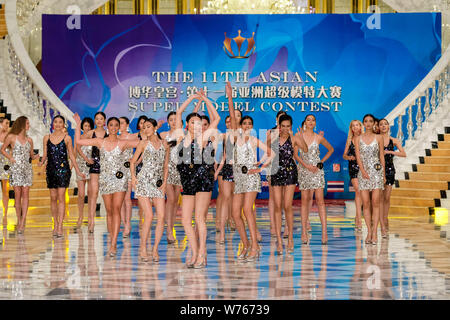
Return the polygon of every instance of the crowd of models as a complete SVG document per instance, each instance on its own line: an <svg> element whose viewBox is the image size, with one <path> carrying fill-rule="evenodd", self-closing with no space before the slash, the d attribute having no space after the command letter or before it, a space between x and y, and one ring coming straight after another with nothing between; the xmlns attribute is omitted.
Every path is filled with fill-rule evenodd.
<svg viewBox="0 0 450 320"><path fill-rule="evenodd" d="M53 220L53 237L63 238L63 222L66 212L65 195L70 183L72 168L76 173L79 213L76 230L82 227L85 195L88 199L88 233L94 233L97 198L100 192L104 202L109 240L108 256L116 256L118 235L122 224L124 238L129 237L131 232L132 190L138 200L140 228L139 260L159 262L158 247L165 230L168 244L176 242L173 231L181 193L181 222L188 240L191 254L186 259L187 268L203 268L207 265L206 220L215 181L219 181L216 207L216 229L219 234L218 241L225 244L225 229L238 230L242 245L235 259L253 261L259 257L261 237L256 224L255 200L261 189L261 171L265 171L269 187L270 236L276 238L277 254L294 252L293 202L296 185L301 190L301 243L306 246L311 239L309 215L315 197L322 229L321 245L327 245L327 216L324 198L325 178L323 164L335 150L325 138L323 132L315 133L316 117L309 113L294 135L292 117L283 111L278 112L275 127L267 131L266 141L262 142L252 134L254 123L251 117L234 108L231 85L227 82L226 89L230 114L225 119L226 133L220 133L217 129L221 119L213 105L202 90L190 96L176 112L170 112L167 117L168 131L157 133L163 122L142 116L137 120L137 133L130 133L128 117L108 117L102 112L96 112L94 119L87 117L81 120L78 114L73 115L76 125L74 143L67 133L65 118L59 115L52 119L52 132L44 137L42 158L34 152L32 139L27 135L29 120L24 116L18 117L11 127L8 119L0 117L0 175L3 199L3 224L7 223L9 194L8 185L13 188L18 234L25 230L30 188L33 182L32 160L39 159L38 166L45 166L47 187L50 191L51 212ZM389 135L390 125L386 119L379 120L367 113L362 120L351 120L343 158L349 162L350 181L354 188L356 209L355 232L362 232L362 212L367 230L366 244L376 244L379 223L382 237L387 237L389 228L388 219L391 192L395 179L394 156L406 157L400 142ZM148 249L153 217L153 206L157 220L153 245L149 254ZM184 117L185 110L196 99L193 112ZM321 158L319 145L323 145L328 152ZM219 145L223 147L219 161L215 155ZM201 105L206 105L207 115L200 112ZM283 212L286 225L282 234ZM195 226L191 223L194 214Z"/></svg>

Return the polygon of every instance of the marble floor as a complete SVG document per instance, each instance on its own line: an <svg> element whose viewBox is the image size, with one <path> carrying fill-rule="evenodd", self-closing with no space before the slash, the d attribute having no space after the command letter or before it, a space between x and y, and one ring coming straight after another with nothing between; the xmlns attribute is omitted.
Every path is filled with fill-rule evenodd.
<svg viewBox="0 0 450 320"><path fill-rule="evenodd" d="M123 239L119 233L118 255L113 258L108 257L106 222L104 217L97 217L95 232L89 235L86 224L77 234L73 229L77 217L66 217L64 238L52 240L50 215L29 215L25 234L16 234L14 214L9 214L8 225L3 228L0 250L0 299L53 300L122 299L255 299L309 299L450 299L450 244L448 238L441 236L439 228L433 219L417 217L391 217L389 239L380 238L377 245L364 245L365 229L360 233L355 232L353 219L345 217L345 206L331 203L327 208L329 245L321 246L321 228L316 207L311 214L311 240L309 245L301 245L300 233L299 208L295 208L295 250L293 254L276 255L276 242L271 238L267 207L257 207L258 227L262 235L262 251L259 260L254 262L239 262L236 258L240 243L237 232L227 231L226 243L222 245L217 242L214 219L215 209L211 208L208 215L207 268L198 270L186 269L185 262L189 250L180 220L175 226L177 242L169 246L164 235L160 247L160 263L138 261L139 235L139 225L137 209L133 209L133 230L129 239Z"/></svg>

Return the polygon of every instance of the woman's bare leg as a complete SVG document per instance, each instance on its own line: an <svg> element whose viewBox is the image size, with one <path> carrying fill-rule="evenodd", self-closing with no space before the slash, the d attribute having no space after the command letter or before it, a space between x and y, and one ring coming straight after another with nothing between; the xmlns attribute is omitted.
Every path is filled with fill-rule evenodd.
<svg viewBox="0 0 450 320"><path fill-rule="evenodd" d="M327 217L325 204L324 200L323 189L316 189L315 192L315 197L318 208L320 221L321 221L322 229L322 243L327 243L328 238L327 235Z"/></svg>
<svg viewBox="0 0 450 320"><path fill-rule="evenodd" d="M192 251L192 260L186 264L193 265L197 259L198 251L198 243L192 223L192 217L195 205L195 195L183 195L182 216L182 224L184 228L186 235L191 247Z"/></svg>
<svg viewBox="0 0 450 320"><path fill-rule="evenodd" d="M8 180L1 180L2 190L2 194L3 212L3 224L4 226L7 225L7 219L8 209L9 199Z"/></svg>
<svg viewBox="0 0 450 320"><path fill-rule="evenodd" d="M99 174L92 174L91 172L88 187L88 227L89 231L93 231L95 224L95 218L97 201L99 190Z"/></svg>
<svg viewBox="0 0 450 320"><path fill-rule="evenodd" d="M274 223L275 233L277 240L277 250L280 254L281 253L283 252L283 243L281 234L282 220L282 213L283 187L281 186L272 186L272 197L274 213Z"/></svg>
<svg viewBox="0 0 450 320"><path fill-rule="evenodd" d="M153 217L153 213L151 201L148 197L138 197L138 201L143 212L144 216L144 221L142 227L140 231L141 235L140 236L140 244L139 255L143 258L147 258L147 244L149 236L151 233L151 228Z"/></svg>
<svg viewBox="0 0 450 320"><path fill-rule="evenodd" d="M62 236L63 232L63 222L65 215L65 196L66 188L58 188L56 189L58 202L57 209L57 216L58 226L57 233Z"/></svg>
<svg viewBox="0 0 450 320"><path fill-rule="evenodd" d="M159 257L158 248L160 242L164 231L164 227L165 223L164 219L165 211L165 199L161 198L154 198L153 200L153 204L155 207L155 209L157 217L157 222L155 230L155 239L152 254L154 262L159 261Z"/></svg>
<svg viewBox="0 0 450 320"><path fill-rule="evenodd" d="M235 224L237 230L240 236L241 240L243 244L243 251L242 251L244 255L248 251L250 243L249 242L245 228L245 225L241 215L241 211L243 206L244 196L244 194L234 194L233 197L232 210L232 214Z"/></svg>
<svg viewBox="0 0 450 320"><path fill-rule="evenodd" d="M355 223L357 228L361 228L362 226L362 209L361 211L362 204L361 193L360 195L358 180L359 179L355 178L351 180L351 182L355 191L355 204L356 210Z"/></svg>
<svg viewBox="0 0 450 320"><path fill-rule="evenodd" d="M206 219L208 210L211 199L212 192L197 192L195 196L195 214L196 228L198 233L199 241L198 255L195 265L203 263L203 259L205 259L206 255L206 235L207 237Z"/></svg>
<svg viewBox="0 0 450 320"><path fill-rule="evenodd" d="M294 233L293 228L294 221L292 204L295 191L295 185L289 185L284 187L283 188L283 196L284 194L283 202L283 206L285 214L286 220L286 224L288 231L288 247L289 251L294 249L293 234Z"/></svg>
<svg viewBox="0 0 450 320"><path fill-rule="evenodd" d="M83 220L84 212L84 207L86 191L86 184L87 180L77 180L78 194L77 202L78 208L78 219L76 229L80 228L82 224Z"/></svg>
<svg viewBox="0 0 450 320"><path fill-rule="evenodd" d="M234 188L234 182L224 181L223 182L222 190L221 192L222 196L222 200L220 218L220 222L219 226L221 231L219 242L224 243L225 239L225 228L226 220L228 217L230 210L231 207L232 209L233 194Z"/></svg>
<svg viewBox="0 0 450 320"><path fill-rule="evenodd" d="M307 226L309 218L308 219L309 215L310 195L310 190L301 190L301 216L302 230L301 239L303 243L307 242L308 240Z"/></svg>
<svg viewBox="0 0 450 320"><path fill-rule="evenodd" d="M363 205L363 214L365 222L367 229L367 236L365 242L367 243L371 242L372 238L372 230L373 228L372 223L371 202L370 195L370 191L368 190L362 190L360 191Z"/></svg>

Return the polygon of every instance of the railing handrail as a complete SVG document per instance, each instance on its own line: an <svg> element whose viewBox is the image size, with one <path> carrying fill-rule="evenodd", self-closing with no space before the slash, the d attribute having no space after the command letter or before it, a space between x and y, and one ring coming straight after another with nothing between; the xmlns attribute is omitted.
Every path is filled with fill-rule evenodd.
<svg viewBox="0 0 450 320"><path fill-rule="evenodd" d="M7 0L5 8L5 15L9 39L20 62L24 70L32 81L33 85L38 89L45 99L69 121L74 124L73 113L59 98L53 91L36 68L33 63L25 48L21 38L17 21L16 5L16 1L12 0Z"/></svg>
<svg viewBox="0 0 450 320"><path fill-rule="evenodd" d="M448 66L450 62L450 47L449 45L438 61L430 71L423 79L402 101L385 117L389 122L389 123L393 123L395 118L405 113L407 108L411 105L415 103L418 98L421 97L426 90L433 86L433 83L436 79L444 70Z"/></svg>

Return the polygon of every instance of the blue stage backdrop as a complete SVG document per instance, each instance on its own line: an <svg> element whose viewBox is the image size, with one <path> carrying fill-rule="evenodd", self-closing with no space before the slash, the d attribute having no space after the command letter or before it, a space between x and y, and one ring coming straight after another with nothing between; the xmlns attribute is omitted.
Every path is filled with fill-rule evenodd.
<svg viewBox="0 0 450 320"><path fill-rule="evenodd" d="M326 198L350 199L354 197L349 184L347 161L342 159L350 121L360 119L368 112L382 118L405 97L423 78L441 57L441 13L379 14L364 14L246 15L163 15L153 16L117 15L111 16L89 15L80 17L63 15L43 15L42 73L50 86L71 110L83 116L93 116L96 111L103 111L109 116L127 116L133 120L130 127L135 130L136 119L142 114L158 119L165 119L168 112L175 110L190 94L203 87L223 118L229 113L224 88L228 79L235 88L235 106L254 118L256 134L275 125L275 113L282 109L294 117L294 133L308 113L313 113L317 120L316 132L324 131L325 137L336 150L324 166L327 181ZM267 182L264 181L260 198L267 198ZM218 129L225 131L223 120Z"/></svg>

